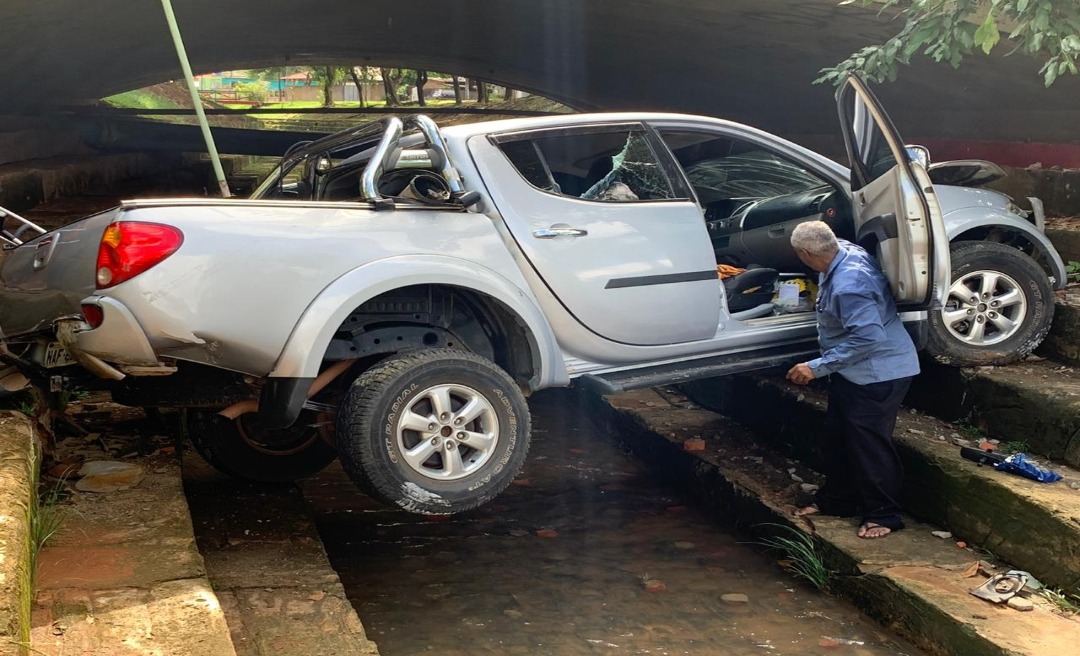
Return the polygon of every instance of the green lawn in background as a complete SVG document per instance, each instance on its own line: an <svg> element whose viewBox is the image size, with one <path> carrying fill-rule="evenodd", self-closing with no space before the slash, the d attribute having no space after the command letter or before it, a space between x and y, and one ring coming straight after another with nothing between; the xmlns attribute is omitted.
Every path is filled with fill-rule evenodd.
<svg viewBox="0 0 1080 656"><path fill-rule="evenodd" d="M107 97L102 100L115 107L121 108L152 109L174 109L181 108L178 104L169 99L157 94L149 92L143 89L138 89Z"/></svg>

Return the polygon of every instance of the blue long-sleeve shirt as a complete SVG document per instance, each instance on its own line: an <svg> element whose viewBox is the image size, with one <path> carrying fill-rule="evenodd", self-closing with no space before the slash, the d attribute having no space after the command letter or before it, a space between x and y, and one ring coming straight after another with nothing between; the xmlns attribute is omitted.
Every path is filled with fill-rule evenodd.
<svg viewBox="0 0 1080 656"><path fill-rule="evenodd" d="M919 373L919 364L914 344L900 321L888 282L875 261L865 250L847 241L839 240L840 248L826 272L819 275L819 288L816 305L819 342L822 356L808 363L816 378L836 373L856 384L866 384L913 376Z"/></svg>

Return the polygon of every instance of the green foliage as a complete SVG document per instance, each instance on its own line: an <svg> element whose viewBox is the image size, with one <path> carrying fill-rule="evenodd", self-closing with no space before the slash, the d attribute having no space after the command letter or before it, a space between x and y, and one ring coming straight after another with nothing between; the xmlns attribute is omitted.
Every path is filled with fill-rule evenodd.
<svg viewBox="0 0 1080 656"><path fill-rule="evenodd" d="M31 571L35 570L37 556L40 550L59 530L63 520L59 503L67 497L66 479L62 478L39 494L36 507L30 518L31 548Z"/></svg>
<svg viewBox="0 0 1080 656"><path fill-rule="evenodd" d="M1030 453L1030 444L1025 440L1013 440L1015 441L1010 441L1004 444L1005 450L1008 453Z"/></svg>
<svg viewBox="0 0 1080 656"><path fill-rule="evenodd" d="M980 428L970 424L962 422L954 423L954 427L963 435L965 439L978 441L984 438L983 432Z"/></svg>
<svg viewBox="0 0 1080 656"><path fill-rule="evenodd" d="M257 101L261 104L265 102L269 95L269 82L262 80L251 82L236 82L233 87L238 98Z"/></svg>
<svg viewBox="0 0 1080 656"><path fill-rule="evenodd" d="M1080 282L1080 262L1071 260L1066 264L1067 282Z"/></svg>
<svg viewBox="0 0 1080 656"><path fill-rule="evenodd" d="M784 560L780 562L784 568L794 575L805 579L820 590L826 590L833 573L825 566L822 556L817 552L817 543L812 536L795 527L771 524L767 524L763 526L774 526L783 530L788 536L780 535L764 539L756 544L778 551L784 555Z"/></svg>
<svg viewBox="0 0 1080 656"><path fill-rule="evenodd" d="M1080 3L1075 0L843 0L840 5L860 3L864 6L878 5L882 12L904 20L904 27L885 43L862 48L834 67L823 69L816 82L840 83L848 73L854 72L871 81L895 80L899 64L908 64L912 56L921 55L958 67L965 57L979 51L989 55L1003 39L1011 47L1007 54L1018 52L1044 60L1039 71L1048 87L1062 74L1077 74L1077 61L1080 56Z"/></svg>
<svg viewBox="0 0 1080 656"><path fill-rule="evenodd" d="M1059 612L1066 615L1075 615L1080 614L1080 595L1066 593L1058 589L1044 588L1039 593L1043 598L1052 603Z"/></svg>

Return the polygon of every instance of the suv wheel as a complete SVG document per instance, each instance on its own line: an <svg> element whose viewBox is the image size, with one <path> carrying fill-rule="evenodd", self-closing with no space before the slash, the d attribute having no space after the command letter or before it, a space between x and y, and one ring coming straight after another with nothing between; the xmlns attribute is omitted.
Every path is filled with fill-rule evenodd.
<svg viewBox="0 0 1080 656"><path fill-rule="evenodd" d="M337 457L318 414L304 410L292 427L278 430L266 430L259 425L257 413L246 413L235 419L229 419L220 415L214 410L187 408L182 415L182 431L191 441L196 451L214 468L228 475L252 481L269 483L288 482L310 476L322 470Z"/></svg>
<svg viewBox="0 0 1080 656"><path fill-rule="evenodd" d="M516 383L495 363L469 352L447 349L413 351L383 361L355 379L339 410L335 434L342 465L351 478L374 498L413 513L438 515L451 514L474 508L494 498L508 486L524 463L530 440L530 418L526 402Z"/></svg>
<svg viewBox="0 0 1080 656"><path fill-rule="evenodd" d="M930 330L927 350L941 363L956 365L1001 365L1017 361L1035 349L1049 331L1054 311L1052 291L1047 275L1037 263L1020 250L994 242L961 241L951 245L952 281L943 311L930 313Z"/></svg>

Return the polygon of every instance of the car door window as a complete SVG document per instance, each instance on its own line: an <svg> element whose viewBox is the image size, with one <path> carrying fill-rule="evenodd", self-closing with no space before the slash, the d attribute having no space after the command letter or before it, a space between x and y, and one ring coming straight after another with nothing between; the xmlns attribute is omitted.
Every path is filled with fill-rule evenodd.
<svg viewBox="0 0 1080 656"><path fill-rule="evenodd" d="M682 168L700 203L718 263L742 267L752 264L787 271L801 271L802 265L788 241L788 234L798 223L813 219L825 220L841 236L850 236L850 212L843 192L821 174L759 142L709 130L659 127L658 133Z"/></svg>
<svg viewBox="0 0 1080 656"><path fill-rule="evenodd" d="M637 128L621 128L602 130L588 128L525 139L501 141L500 147L519 173L533 186L545 192L598 202L632 202L676 199L671 182L653 150L644 130Z"/></svg>
<svg viewBox="0 0 1080 656"><path fill-rule="evenodd" d="M843 117L851 127L851 133L858 175L853 181L853 189L858 189L876 180L887 173L896 165L897 161L884 132L875 120L863 99L852 93L851 102L844 105L843 110L847 116Z"/></svg>
<svg viewBox="0 0 1080 656"><path fill-rule="evenodd" d="M661 134L681 166L703 205L724 199L757 199L798 193L828 185L824 179L801 166L753 142L701 132L661 130Z"/></svg>

